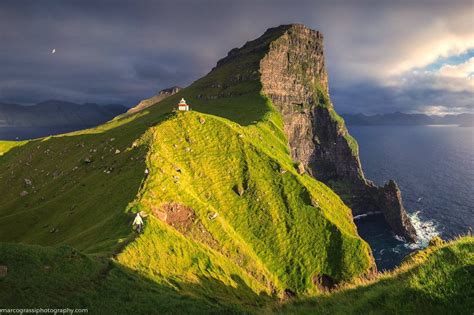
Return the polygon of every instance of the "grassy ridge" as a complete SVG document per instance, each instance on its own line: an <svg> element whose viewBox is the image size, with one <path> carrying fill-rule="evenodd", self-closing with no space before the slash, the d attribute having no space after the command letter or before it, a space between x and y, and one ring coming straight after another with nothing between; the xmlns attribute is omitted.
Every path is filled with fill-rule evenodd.
<svg viewBox="0 0 474 315"><path fill-rule="evenodd" d="M209 278L235 288L241 281L256 294L279 295L285 288L305 295L318 291L313 279L324 274L340 282L365 273L373 263L368 245L359 238L349 210L331 190L307 175L299 175L290 156L281 116L260 92L257 67L263 51L251 48L245 55L227 61L186 89L137 114L126 114L96 128L32 141L11 149L0 159L0 192L5 192L0 204L0 241L19 242L51 246L65 244L73 246L82 252L107 257L119 252L132 238L130 224L134 212L142 210L150 214L146 233L126 247L117 258L117 262L160 284L176 286L191 295L218 294L212 287L188 285L201 278ZM193 213L193 220L187 230L179 230L154 217L152 213L171 203L176 203L189 207ZM185 97L194 112L171 114L181 96ZM219 296L221 300L238 301L234 296ZM147 166L151 172L145 181L144 171ZM213 221L208 218L212 215L218 215Z"/></svg>
<svg viewBox="0 0 474 315"><path fill-rule="evenodd" d="M164 313L179 310L183 312L254 312L271 311L300 312L317 311L320 305L339 312L339 303L355 304L360 309L378 303L361 298L361 293L345 298L342 292L326 299L308 300L277 309L278 299L286 288L296 292L300 297L321 294L314 279L325 274L337 281L348 281L367 272L373 262L368 245L358 237L350 212L337 195L326 186L307 175L299 173L290 156L280 115L260 92L260 85L243 81L230 87L219 83L233 67L231 62L177 94L135 115L124 115L93 129L19 143L2 143L0 148L6 152L0 159L0 191L4 197L0 201L0 241L61 247L44 247L0 243L0 265L8 266L8 274L0 279L0 302L11 307L62 307L67 306L86 307L101 313ZM191 212L185 221L170 222L159 216L169 204L183 206ZM135 239L129 225L134 213L142 210L149 213L145 233ZM180 97L185 97L195 111L185 113L170 113ZM383 300L392 292L379 289L375 283L374 288L355 290ZM445 271L443 260L449 266L453 261L440 257L440 279L457 279L450 268ZM467 263L465 252L454 263L462 267ZM406 280L394 281L393 287L406 286ZM223 93L236 93L232 96L214 97ZM435 291L429 283L427 296ZM438 296L450 300L445 291ZM470 238L466 249L472 251ZM144 168L151 170L146 178ZM420 288L425 288L425 282L419 282Z"/></svg>
<svg viewBox="0 0 474 315"><path fill-rule="evenodd" d="M15 307L50 307L88 308L94 313L105 314L204 313L246 313L335 314L389 314L394 313L439 314L468 314L474 308L472 279L474 275L474 237L465 237L449 243L430 247L409 260L397 270L368 281L363 281L329 294L322 294L315 298L308 298L298 301L289 301L282 305L276 300L264 295L258 295L235 276L235 286L230 286L211 278L200 277L193 283L187 283L187 293L203 287L212 288L211 294L206 292L204 297L183 293L177 283L171 281L172 285L163 285L115 262L83 255L67 245L53 248L28 245L0 243L0 265L8 265L8 275L0 278L0 299L2 306ZM221 303L212 292L221 292L228 299Z"/></svg>
<svg viewBox="0 0 474 315"><path fill-rule="evenodd" d="M470 314L474 309L474 237L464 237L449 243L434 245L409 257L399 268L389 273L383 274L369 281L361 281L357 284L348 286L334 293L290 303L281 308L274 310L282 313L301 314Z"/></svg>
<svg viewBox="0 0 474 315"><path fill-rule="evenodd" d="M367 270L370 265L370 251L366 243L358 238L349 210L334 193L307 175L299 175L290 159L277 159L282 153L270 142L264 141L258 126L249 129L216 117L192 112L180 113L149 131L153 138L148 162L151 173L134 208L151 213L172 201L192 208L195 213L194 223L199 222L205 232L195 233L184 231L181 237L194 239L218 252L250 275L248 286L256 280L266 285L266 292L288 288L301 292L313 290L312 278L325 273L338 281L348 279ZM170 257L167 248L175 247L176 241L168 242L160 227L154 224L148 235L119 255L119 261L145 272L160 270L158 278L174 277L182 282L190 281L195 274L187 275L187 270L193 270L188 264L169 264ZM144 253L158 253L159 257L144 265L139 264L149 255ZM221 264L215 268L212 264L204 270L196 270L197 273L215 272L216 268L225 269ZM203 238L208 231L213 240ZM209 219L210 214L218 215L213 221ZM266 155L264 151L273 152L273 156ZM209 259L207 254L203 259Z"/></svg>

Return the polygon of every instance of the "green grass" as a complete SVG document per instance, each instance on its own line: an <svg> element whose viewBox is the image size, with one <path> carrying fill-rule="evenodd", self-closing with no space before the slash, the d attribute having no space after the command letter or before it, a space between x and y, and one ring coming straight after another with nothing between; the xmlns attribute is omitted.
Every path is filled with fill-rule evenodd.
<svg viewBox="0 0 474 315"><path fill-rule="evenodd" d="M164 204L172 201L191 207L199 220L217 243L210 252L196 258L198 266L211 255L223 256L223 263L213 263L204 270L200 269L194 270L188 263L178 262L170 264L169 247L176 247L177 241L167 242L169 238L162 235L172 228L149 221L153 225L148 234L119 255L119 261L145 273L161 270L156 279L173 277L183 282L189 281L198 273L213 273L236 265L244 271L241 276L249 286L268 293L275 288L281 291L286 288L302 293L316 290L310 280L314 276L326 274L339 281L347 280L364 272L370 267L370 251L366 243L358 237L349 210L336 195L325 186L306 175L299 175L283 146L272 148L271 143L278 144L279 137L275 137L273 142L268 142L258 136L264 132L257 126L246 128L218 117L192 112L181 113L148 131L153 139L147 160L150 176L132 208L150 213ZM143 266L140 262L149 260L144 252L159 256ZM190 259L190 249L180 251L184 260ZM210 212L219 214L215 220L208 220ZM241 196L234 191L233 187L243 187ZM177 235L184 243L190 235ZM200 241L205 249L208 245Z"/></svg>
<svg viewBox="0 0 474 315"><path fill-rule="evenodd" d="M20 146L25 143L27 142L25 141L0 141L0 156L1 156L6 153L11 149L15 147Z"/></svg>
<svg viewBox="0 0 474 315"><path fill-rule="evenodd" d="M241 305L230 305L219 304L215 300L196 297L182 294L172 287L161 285L145 277L138 275L132 270L116 263L94 257L87 256L68 246L52 247L45 247L29 245L0 243L0 265L8 266L7 276L0 278L0 302L2 307L17 308L87 308L92 314L155 314L158 309L160 314L185 313L204 313L223 312L228 313L231 309L235 313L247 309ZM260 298L247 288L241 287L237 289L230 289L234 295L246 298L253 295L256 299ZM216 290L224 292L226 286L212 279L202 279L200 281L214 284Z"/></svg>
<svg viewBox="0 0 474 315"><path fill-rule="evenodd" d="M98 127L68 134L29 141L11 149L0 160L0 191L4 197L0 201L0 241L33 244L47 246L70 245L85 253L107 257L118 253L117 262L158 283L167 284L172 280L186 292L187 283L194 283L197 278L211 278L227 286L236 286L235 276L256 294L280 295L286 288L304 295L319 291L311 279L325 273L337 281L347 281L368 271L373 263L368 245L358 236L349 208L326 186L307 175L299 175L290 156L281 116L261 93L256 68L263 52L247 54L227 62L182 91L135 115L126 114ZM171 201L191 207L196 215L195 230L202 226L205 232L182 234L150 215L145 235L126 246L132 237L130 225L134 212L142 210L149 213ZM180 97L185 97L193 111L184 113L172 113ZM193 286L196 295L213 292L212 288ZM144 181L144 171L148 166L151 175ZM209 213L218 213L216 220L208 220ZM235 193L236 187L243 191L242 195ZM236 297L228 296L230 302Z"/></svg>
<svg viewBox="0 0 474 315"><path fill-rule="evenodd" d="M331 189L308 175L297 173L297 164L291 158L281 116L269 99L262 95L257 69L263 51L248 48L239 58L231 59L182 91L136 114L124 114L97 128L23 142L0 142L0 243L0 264L8 266L8 275L0 279L0 304L11 307L44 306L86 306L99 313L136 313L140 314L176 312L260 312L274 309L286 288L308 298L322 293L314 281L318 276L326 275L340 283L348 283L368 273L374 265L369 246L358 236L350 210ZM188 207L193 213L184 228L165 223L151 213L163 210L169 202ZM136 238L130 225L136 211L148 212L144 233ZM185 113L172 111L181 97L185 97L193 110ZM333 118L339 125L343 124L334 112ZM146 178L144 171L147 167L151 172Z"/></svg>
<svg viewBox="0 0 474 315"><path fill-rule="evenodd" d="M404 264L392 272L380 275L371 280L361 281L357 284L348 286L334 293L288 303L281 308L274 309L277 312L295 314L470 314L474 309L474 237L465 237L449 243L431 246L424 250L416 253L413 258L408 258Z"/></svg>
<svg viewBox="0 0 474 315"><path fill-rule="evenodd" d="M230 64L220 68L181 92L135 115L124 115L96 128L26 142L9 150L0 160L0 191L4 197L0 201L0 241L48 246L69 245L86 254L107 258L118 253L115 264L159 286L172 287L182 295L236 305L260 305L269 298L276 299L286 288L304 295L319 291L311 279L324 273L339 281L345 281L365 273L373 263L368 245L358 237L350 212L337 195L323 184L306 175L299 175L290 157L281 117L268 99L261 95L258 81L243 81L231 87L209 88L209 83L226 77L234 65ZM130 226L134 212L141 210L148 212L168 202L177 202L192 208L196 216L192 233L182 233L150 215L143 235L134 241ZM185 97L194 111L184 113L171 113L180 97ZM208 220L210 212L219 214L215 220ZM144 173L147 166L151 172L145 182ZM236 186L244 191L241 197L235 192ZM222 97L227 93L236 93L229 97ZM179 176L177 183L172 176ZM212 98L213 92L220 98Z"/></svg>
<svg viewBox="0 0 474 315"><path fill-rule="evenodd" d="M8 266L7 275L0 277L0 299L2 307L35 308L88 308L90 312L101 314L234 313L346 314L469 314L474 307L472 279L474 275L474 237L465 237L452 242L430 247L409 259L398 269L369 280L359 280L333 292L296 300L290 300L283 303L265 294L258 294L236 275L232 277L233 283L227 284L211 277L197 277L194 282L188 282L184 285L171 279L166 283L161 284L152 277L141 274L114 261L83 254L68 246L52 247L0 243L0 266ZM180 243L171 232L167 236ZM199 295L194 292L204 290Z"/></svg>

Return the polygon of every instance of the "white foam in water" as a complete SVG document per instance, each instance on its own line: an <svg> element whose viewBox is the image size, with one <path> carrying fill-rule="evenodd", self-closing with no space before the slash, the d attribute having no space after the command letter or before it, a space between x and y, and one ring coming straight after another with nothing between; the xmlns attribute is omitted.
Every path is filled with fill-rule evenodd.
<svg viewBox="0 0 474 315"><path fill-rule="evenodd" d="M420 219L419 215L420 211L417 211L412 214L409 214L410 219L417 233L418 239L417 243L409 243L405 244L405 246L412 249L416 249L423 248L427 247L430 240L434 237L439 235L438 227L436 222L432 220L428 220L424 221Z"/></svg>
<svg viewBox="0 0 474 315"><path fill-rule="evenodd" d="M369 212L362 214L354 216L353 219L355 220L366 217L370 215L378 214L382 213L379 211L375 211L373 212Z"/></svg>

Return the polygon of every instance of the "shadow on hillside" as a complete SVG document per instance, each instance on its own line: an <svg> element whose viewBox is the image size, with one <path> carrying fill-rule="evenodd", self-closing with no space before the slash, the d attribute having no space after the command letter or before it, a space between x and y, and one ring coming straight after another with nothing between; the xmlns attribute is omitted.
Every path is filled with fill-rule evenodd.
<svg viewBox="0 0 474 315"><path fill-rule="evenodd" d="M318 314L417 314L462 314L474 307L472 296L474 292L472 284L474 277L474 267L460 261L458 256L452 253L449 248L441 249L440 257L430 259L440 260L428 267L421 265L387 279L383 279L371 284L312 298L302 299L293 303L289 303L280 308L274 310L282 313L303 314L311 313ZM439 261L447 265L457 264L462 265L451 271L445 271Z"/></svg>
<svg viewBox="0 0 474 315"><path fill-rule="evenodd" d="M163 283L159 283L137 272L108 259L102 259L82 254L70 246L46 247L32 245L0 243L0 265L4 268L0 280L0 306L10 308L86 308L94 314L157 314L216 313L227 314L257 312L276 300L265 294L256 294L238 275L230 275L234 283L231 287L216 279L204 276L197 277L193 282L183 282L177 278L163 278ZM160 270L155 270L157 276Z"/></svg>
<svg viewBox="0 0 474 315"><path fill-rule="evenodd" d="M100 303L91 305L91 310L101 313L105 311L113 313L139 314L188 313L223 313L227 314L256 312L275 300L265 294L257 294L237 275L231 276L237 287L229 286L218 280L208 277L198 277L195 283L167 279L168 285L158 283L126 267L114 263L107 276L98 286L95 290ZM88 294L81 295L81 299Z"/></svg>

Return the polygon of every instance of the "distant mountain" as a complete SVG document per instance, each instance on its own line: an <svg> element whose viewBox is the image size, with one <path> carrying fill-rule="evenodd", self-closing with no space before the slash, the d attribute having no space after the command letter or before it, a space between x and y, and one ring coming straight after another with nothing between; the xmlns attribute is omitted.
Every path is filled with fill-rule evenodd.
<svg viewBox="0 0 474 315"><path fill-rule="evenodd" d="M0 104L0 127L54 127L77 126L94 126L105 122L126 111L128 108L122 105L115 104L105 105L100 105L93 103L87 103L81 105L69 102L56 100L50 100L31 106L26 106L14 104Z"/></svg>
<svg viewBox="0 0 474 315"><path fill-rule="evenodd" d="M449 125L470 126L474 126L474 114L463 113L461 114L440 116L420 114L410 114L395 112L395 113L371 115L367 115L359 113L357 114L344 114L342 115L347 125Z"/></svg>

